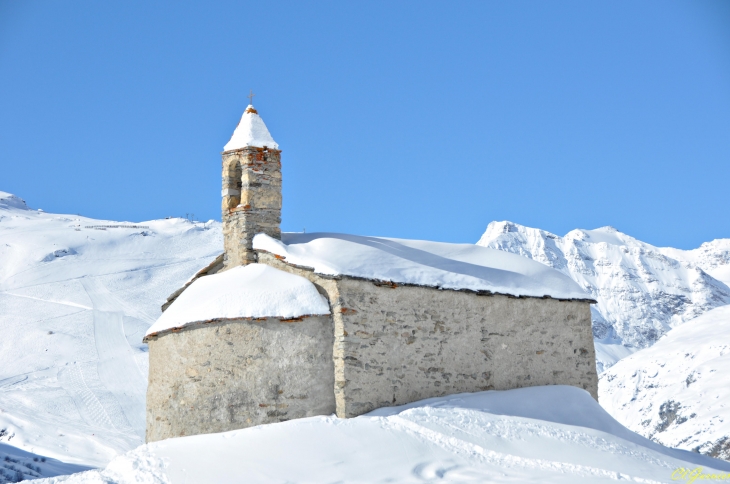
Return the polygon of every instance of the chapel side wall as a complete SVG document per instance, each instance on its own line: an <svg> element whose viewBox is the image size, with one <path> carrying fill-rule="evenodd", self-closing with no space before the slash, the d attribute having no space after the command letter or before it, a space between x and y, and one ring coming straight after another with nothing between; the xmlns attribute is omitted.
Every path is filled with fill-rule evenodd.
<svg viewBox="0 0 730 484"><path fill-rule="evenodd" d="M341 356L335 358L336 388L340 390L337 400L337 414L341 417L354 417L380 407L404 404L422 399L463 392L510 389L530 386L563 384L584 388L597 399L597 380L589 301L563 301L546 298L516 298L500 295L481 296L474 293L413 286L378 286L369 281L343 278L337 281L340 307L336 311L342 327Z"/></svg>
<svg viewBox="0 0 730 484"><path fill-rule="evenodd" d="M258 320L238 320L197 325L192 328L149 338L149 384L147 394L147 442L187 435L221 432L263 424L319 415L330 415L335 412L332 321L330 316L309 316L300 320L284 321L274 318Z"/></svg>

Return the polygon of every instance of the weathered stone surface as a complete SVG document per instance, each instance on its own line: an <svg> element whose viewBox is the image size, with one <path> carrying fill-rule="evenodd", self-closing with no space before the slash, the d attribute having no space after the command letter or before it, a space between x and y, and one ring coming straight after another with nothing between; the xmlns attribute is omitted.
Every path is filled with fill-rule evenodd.
<svg viewBox="0 0 730 484"><path fill-rule="evenodd" d="M379 407L403 404L427 398L462 392L472 392L490 389L501 390L540 385L561 384L577 386L588 391L597 399L597 380L589 301L564 301L547 298L518 298L501 295L480 295L467 291L440 290L428 287L391 285L343 276L335 278L318 275L310 269L293 266L266 252L258 252L259 261L307 278L328 295L333 313L335 392L338 417L353 417Z"/></svg>
<svg viewBox="0 0 730 484"><path fill-rule="evenodd" d="M402 404L426 398L464 392L513 389L527 386L561 384L578 386L587 390L597 399L597 379L589 304L585 302L535 298L517 298L500 295L482 296L466 292L407 286L401 287L377 286L366 281L343 278L338 282L343 333L336 336L335 367L344 367L334 387L343 389L337 398L339 416L352 417L383 406Z"/></svg>
<svg viewBox="0 0 730 484"><path fill-rule="evenodd" d="M282 180L281 175L280 151L266 148L248 147L242 149L223 153L222 186L222 213L225 255L225 268L256 262L256 255L252 248L253 237L258 233L264 233L278 239L281 237Z"/></svg>
<svg viewBox="0 0 730 484"><path fill-rule="evenodd" d="M316 415L329 415L335 412L332 325L330 316L315 316L289 322L273 318L258 320L239 320L201 325L151 338L148 342L150 350L149 384L147 395L147 425L146 438L147 442L185 435L219 432Z"/></svg>

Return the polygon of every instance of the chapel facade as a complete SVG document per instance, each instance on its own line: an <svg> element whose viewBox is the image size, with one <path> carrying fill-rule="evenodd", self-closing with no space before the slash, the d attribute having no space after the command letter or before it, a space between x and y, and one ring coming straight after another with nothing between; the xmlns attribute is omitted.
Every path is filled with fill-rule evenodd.
<svg viewBox="0 0 730 484"><path fill-rule="evenodd" d="M475 246L329 234L281 234L282 199L281 152L254 107L249 105L222 155L222 209L224 253L166 301L161 318L144 337L149 346L150 365L147 401L147 441L204 433L211 433L317 415L358 416L380 407L400 405L427 398L465 392L509 389L539 385L573 385L584 389L597 399L597 379L590 310L593 300L565 276L530 259Z"/></svg>

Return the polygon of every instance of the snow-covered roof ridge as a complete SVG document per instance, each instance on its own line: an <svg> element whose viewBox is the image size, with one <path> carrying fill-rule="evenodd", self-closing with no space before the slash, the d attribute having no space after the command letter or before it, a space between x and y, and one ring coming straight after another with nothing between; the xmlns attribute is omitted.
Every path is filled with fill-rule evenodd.
<svg viewBox="0 0 730 484"><path fill-rule="evenodd" d="M360 236L333 233L283 233L281 242L264 234L256 235L253 242L254 249L269 252L284 258L287 263L298 266L311 267L317 274L355 277L373 280L446 289L481 291L520 297L551 297L557 299L592 300L591 296L567 276L545 265L511 253L477 246L472 244L457 244L412 240Z"/></svg>
<svg viewBox="0 0 730 484"><path fill-rule="evenodd" d="M249 146L254 147L278 149L279 145L274 140L262 119L253 105L248 105L241 118L231 138L225 146L224 151L230 151L240 149Z"/></svg>
<svg viewBox="0 0 730 484"><path fill-rule="evenodd" d="M180 295L148 330L145 337L199 323L223 320L273 317L290 319L306 316L330 314L329 305L326 299L320 294L312 283L303 277L287 273L263 264L249 264L197 279Z"/></svg>

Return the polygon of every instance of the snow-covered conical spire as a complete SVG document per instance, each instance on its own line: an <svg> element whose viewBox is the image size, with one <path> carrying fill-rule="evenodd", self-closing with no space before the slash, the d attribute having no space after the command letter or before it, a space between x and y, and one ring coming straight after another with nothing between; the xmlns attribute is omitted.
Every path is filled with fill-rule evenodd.
<svg viewBox="0 0 730 484"><path fill-rule="evenodd" d="M265 124L253 105L249 104L242 116L242 117L231 138L224 148L224 152L240 149L248 146L264 148L265 147L274 149L278 149L278 144L275 142Z"/></svg>
<svg viewBox="0 0 730 484"><path fill-rule="evenodd" d="M226 145L222 154L222 216L225 254L224 263L226 268L257 262L257 257L252 244L254 236L259 233L264 233L275 239L281 239L282 178L281 171L281 152L253 105L249 104L230 140Z"/></svg>

